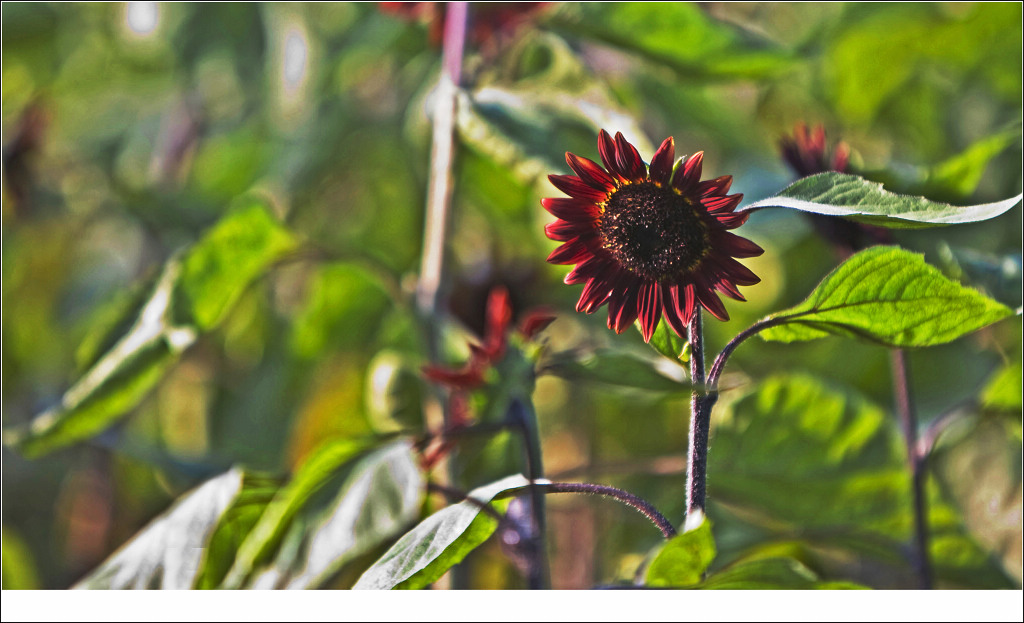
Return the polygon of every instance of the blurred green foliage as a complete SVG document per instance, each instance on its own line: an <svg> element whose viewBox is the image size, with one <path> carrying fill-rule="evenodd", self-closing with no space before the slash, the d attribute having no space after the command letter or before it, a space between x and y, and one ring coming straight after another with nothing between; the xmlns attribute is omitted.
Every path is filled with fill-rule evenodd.
<svg viewBox="0 0 1024 623"><path fill-rule="evenodd" d="M316 566L314 585L351 587L401 532L370 528L411 522L408 507L348 497L354 485L391 476L388 500L423 486L398 456L356 455L312 476L316 449L410 426L408 401L429 393L406 377L428 361L422 323L411 306L421 249L430 142L430 103L440 61L426 24L380 11L375 4L3 4L2 398L4 431L27 428L38 413L61 409L66 393L136 325L163 285L174 293L148 366L121 359L124 393L67 447L33 460L4 444L4 587L67 588L86 577L110 579L115 551L137 534L141 544L174 515L173 501L204 483L228 483L204 527L210 554L186 581L215 586L238 564L239 586L259 576L300 579L310 540L346 503L389 520L345 527L366 538L355 547L327 538L347 567ZM565 150L596 159L596 129L622 130L647 159L664 136L674 135L680 155L705 150L705 177L731 174L749 202L775 194L791 181L776 144L799 121L826 123L830 139L849 143L858 172L893 189L960 204L985 204L1021 192L1021 6L1016 4L569 4L542 6L521 26L469 51L460 106L446 296L445 365L466 361L466 340L483 338L486 293L497 283L508 287L516 317L541 304L559 313L543 338L545 354L569 354L560 377L541 376L533 392L548 474L621 486L649 500L677 524L683 517L688 390L672 391L672 372L656 367L636 331L615 336L601 318L572 312L580 289L561 284L565 269L543 263L551 249L539 198L558 194L544 176L566 172ZM915 585L901 550L910 533L909 481L894 419L886 351L833 336L807 343L746 342L731 359L713 422L708 510L717 551L706 586L808 586L845 579L881 589ZM940 437L928 488L939 587L1020 587L1020 321L1013 318L941 346L908 353L923 428L957 405L969 404L972 416ZM555 496L549 500L551 574L557 588L632 581L658 535L629 509L593 510L597 500ZM839 260L798 214L764 209L741 230L767 252L748 263L763 283L743 290L749 303L729 303L730 322L705 322L709 353L761 316L798 304ZM1021 207L991 221L933 230L895 232L895 242L1014 309L1020 305ZM491 539L466 557L472 587L520 587L522 580ZM510 434L468 449L466 466L489 464L485 481L525 471ZM517 352L473 408L504 411L511 391L524 391ZM457 530L439 568L418 559L418 579L429 582L472 550ZM382 350L406 373L404 390L373 382ZM277 520L263 514L309 480L313 487ZM490 523L471 533L473 546L495 530ZM163 338L187 328L188 344ZM437 505L428 497L416 519Z"/></svg>

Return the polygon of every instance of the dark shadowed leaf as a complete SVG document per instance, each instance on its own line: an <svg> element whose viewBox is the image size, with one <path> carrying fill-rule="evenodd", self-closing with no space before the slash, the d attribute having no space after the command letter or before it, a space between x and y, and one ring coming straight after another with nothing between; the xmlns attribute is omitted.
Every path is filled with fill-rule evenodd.
<svg viewBox="0 0 1024 623"><path fill-rule="evenodd" d="M760 334L765 340L788 342L808 340L833 335L850 336L895 347L919 347L946 343L1011 315L1012 310L972 289L964 287L946 278L936 269L924 262L923 256L895 247L874 247L854 255L828 275L802 304L770 316L785 323L764 330Z"/></svg>
<svg viewBox="0 0 1024 623"><path fill-rule="evenodd" d="M674 392L689 392L690 386L685 379L676 380L662 374L655 366L653 362L632 355L607 351L601 351L585 362L570 360L551 364L546 371L562 378L575 381L584 381L657 391Z"/></svg>
<svg viewBox="0 0 1024 623"><path fill-rule="evenodd" d="M850 589L864 589L868 587L848 582L825 582L820 580L816 574L797 560L789 558L767 558L733 564L713 574L696 588L708 590L796 590L822 589L827 590Z"/></svg>
<svg viewBox="0 0 1024 623"><path fill-rule="evenodd" d="M661 321L651 337L649 344L660 354L673 361L685 363L689 361L689 352L687 340L678 336L668 326L667 322Z"/></svg>
<svg viewBox="0 0 1024 623"><path fill-rule="evenodd" d="M881 184L866 180L860 176L833 172L827 172L800 179L775 196L752 203L736 210L741 212L767 208L788 208L812 213L843 217L870 224L893 228L916 228L977 222L997 217L1020 203L1022 194L999 202L968 206L958 206L932 201L926 198L893 193L884 189Z"/></svg>
<svg viewBox="0 0 1024 623"><path fill-rule="evenodd" d="M244 476L241 470L233 469L228 472L205 483L176 502L170 509L152 522L73 588L84 589L187 589L192 588L209 538L216 528L221 517L241 490Z"/></svg>
<svg viewBox="0 0 1024 623"><path fill-rule="evenodd" d="M93 436L109 426L138 404L159 381L167 370L200 335L220 322L248 285L295 245L292 237L277 221L262 202L250 200L240 203L188 250L168 262L126 332L116 340L102 339L113 344L98 359L86 352L85 359L96 361L63 396L60 404L39 415L26 428L4 431L4 442L16 444L23 453L30 456L42 454Z"/></svg>
<svg viewBox="0 0 1024 623"><path fill-rule="evenodd" d="M482 509L481 505L491 504L500 513L509 499L490 504L496 496L505 491L526 486L530 483L522 475L514 475L468 492L468 500L443 508L426 519L405 535L361 576L353 588L358 589L415 589L424 587L440 578L446 571L459 562L470 552L489 538L497 528L498 520Z"/></svg>

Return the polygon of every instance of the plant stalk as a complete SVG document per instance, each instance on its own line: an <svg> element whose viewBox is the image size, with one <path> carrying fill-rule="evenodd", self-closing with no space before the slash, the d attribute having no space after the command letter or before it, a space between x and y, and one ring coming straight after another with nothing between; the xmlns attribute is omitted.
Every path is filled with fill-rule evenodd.
<svg viewBox="0 0 1024 623"><path fill-rule="evenodd" d="M520 429L525 449L527 468L527 476L530 481L531 507L536 534L531 536L533 550L527 579L530 590L548 589L549 585L549 574L546 550L546 517L544 492L536 482L544 476L540 439L535 413L532 406L514 398L510 406L509 417L510 423Z"/></svg>
<svg viewBox="0 0 1024 623"><path fill-rule="evenodd" d="M917 422L909 380L909 365L905 351L901 349L891 350L891 360L894 395L908 455L908 462L911 472L915 534L911 554L911 563L917 573L921 589L931 589L933 585L931 566L928 551L928 530L927 503L924 493L926 473L924 468L926 458L918 451L917 434Z"/></svg>
<svg viewBox="0 0 1024 623"><path fill-rule="evenodd" d="M689 518L695 511L703 512L705 507L707 458L710 426L710 415L713 397L702 388L705 382L704 350L703 345L701 311L699 307L694 313L688 327L688 336L691 347L690 368L691 380L694 386L691 395L691 413L689 435L687 483L686 495L687 499L686 514Z"/></svg>

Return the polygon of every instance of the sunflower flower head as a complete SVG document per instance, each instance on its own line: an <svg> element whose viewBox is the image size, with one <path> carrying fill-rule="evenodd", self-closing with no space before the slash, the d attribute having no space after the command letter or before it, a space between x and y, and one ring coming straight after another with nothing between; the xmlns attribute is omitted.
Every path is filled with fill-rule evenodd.
<svg viewBox="0 0 1024 623"><path fill-rule="evenodd" d="M676 334L685 338L686 327L699 305L721 321L729 317L717 293L743 301L737 286L752 286L761 280L735 259L758 256L764 251L754 243L728 231L746 222L747 213L734 213L743 195L729 193L731 175L701 181L703 152L675 160L674 140L670 137L661 144L648 166L620 132L613 137L601 129L598 140L598 149L603 165L568 152L565 160L576 175L549 175L550 182L569 197L542 199L542 206L558 219L544 228L548 238L564 243L548 256L549 263L577 265L563 280L568 284L585 284L576 311L591 313L608 304L608 327L620 333L638 319L644 340L649 342L662 316Z"/></svg>

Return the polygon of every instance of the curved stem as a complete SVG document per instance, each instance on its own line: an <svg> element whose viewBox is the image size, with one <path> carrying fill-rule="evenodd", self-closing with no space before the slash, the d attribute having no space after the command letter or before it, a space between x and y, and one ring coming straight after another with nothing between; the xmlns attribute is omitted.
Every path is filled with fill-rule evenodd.
<svg viewBox="0 0 1024 623"><path fill-rule="evenodd" d="M671 523L650 503L626 491L609 486L590 483L536 483L536 487L545 493L581 493L607 496L617 500L637 510L651 521L662 533L666 539L672 539L677 533Z"/></svg>
<svg viewBox="0 0 1024 623"><path fill-rule="evenodd" d="M763 330L783 323L786 319L777 317L763 319L755 323L735 336L723 349L718 355L713 363L707 378L707 384L711 392L715 391L719 380L729 357L736 348L743 342L750 337Z"/></svg>

